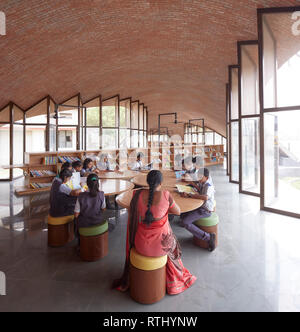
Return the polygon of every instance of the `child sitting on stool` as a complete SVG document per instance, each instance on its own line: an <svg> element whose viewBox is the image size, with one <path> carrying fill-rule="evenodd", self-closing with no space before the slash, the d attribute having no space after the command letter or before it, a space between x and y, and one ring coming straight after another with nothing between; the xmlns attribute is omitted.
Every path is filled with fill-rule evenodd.
<svg viewBox="0 0 300 332"><path fill-rule="evenodd" d="M207 168L204 168L203 178L198 182L191 182L190 185L196 190L197 194L192 194L182 193L181 196L184 197L190 197L203 200L204 204L199 208L193 211L185 213L181 215L182 222L185 228L189 231L196 237L204 241L207 241L209 245L209 251L213 251L215 248L216 233L212 233L210 234L205 232L198 227L193 224L198 219L210 217L214 209L214 192L215 192L213 183Z"/></svg>
<svg viewBox="0 0 300 332"><path fill-rule="evenodd" d="M73 215L74 211L75 203L77 198L75 197L80 194L81 190L73 190L66 185L71 179L72 173L69 169L65 168L60 172L59 177L53 180L50 195L50 216L55 217L59 217Z"/></svg>
<svg viewBox="0 0 300 332"><path fill-rule="evenodd" d="M93 225L101 224L102 220L102 211L106 208L104 192L99 190L99 179L96 174L92 173L87 178L87 182L88 190L80 194L77 200L74 211L74 215L76 219L75 224L75 233L78 238L78 244L80 239L79 234L79 228L84 227L95 226Z"/></svg>

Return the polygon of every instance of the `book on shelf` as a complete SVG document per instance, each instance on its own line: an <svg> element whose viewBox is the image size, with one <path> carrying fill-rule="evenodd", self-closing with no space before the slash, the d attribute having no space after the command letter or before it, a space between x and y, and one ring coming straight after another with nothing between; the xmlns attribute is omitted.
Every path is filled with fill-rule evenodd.
<svg viewBox="0 0 300 332"><path fill-rule="evenodd" d="M57 164L57 157L55 156L45 156L44 159L44 164L46 165L50 165Z"/></svg>
<svg viewBox="0 0 300 332"><path fill-rule="evenodd" d="M65 156L58 156L58 161L61 163L69 162L71 163L75 161L80 161L81 159L77 157Z"/></svg>
<svg viewBox="0 0 300 332"><path fill-rule="evenodd" d="M39 177L52 176L56 176L56 173L52 171L48 170L30 170L30 176L33 177Z"/></svg>
<svg viewBox="0 0 300 332"><path fill-rule="evenodd" d="M30 184L31 188L36 189L51 187L52 183L32 183Z"/></svg>

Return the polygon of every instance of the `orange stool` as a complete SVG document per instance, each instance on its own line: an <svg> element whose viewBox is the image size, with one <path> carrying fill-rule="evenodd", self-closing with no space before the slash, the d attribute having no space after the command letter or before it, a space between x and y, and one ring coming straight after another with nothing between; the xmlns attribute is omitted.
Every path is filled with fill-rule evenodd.
<svg viewBox="0 0 300 332"><path fill-rule="evenodd" d="M155 303L159 301L165 296L166 292L166 270L167 256L157 257L148 257L140 255L137 251L133 248L130 253L130 270L129 274L130 282L130 294L131 298L138 302L142 304L151 304Z"/></svg>
<svg viewBox="0 0 300 332"><path fill-rule="evenodd" d="M51 217L49 214L47 218L48 226L48 246L53 247L60 247L65 245L70 242L74 239L74 216L55 217Z"/></svg>

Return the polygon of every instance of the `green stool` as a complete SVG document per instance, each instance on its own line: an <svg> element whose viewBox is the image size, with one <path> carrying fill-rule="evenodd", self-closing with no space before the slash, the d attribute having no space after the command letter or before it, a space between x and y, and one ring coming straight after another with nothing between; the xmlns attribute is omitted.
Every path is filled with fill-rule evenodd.
<svg viewBox="0 0 300 332"><path fill-rule="evenodd" d="M91 226L89 227L85 227L79 228L80 240L80 256L82 260L87 261L94 261L98 260L102 258L108 254L108 223L109 222L105 221L98 225Z"/></svg>
<svg viewBox="0 0 300 332"><path fill-rule="evenodd" d="M194 222L194 225L198 227L202 230L207 233L215 233L216 235L216 240L215 244L217 248L218 242L218 229L219 219L218 215L214 212L212 212L211 216L206 218L202 218ZM193 239L194 244L202 248L207 249L208 249L208 242L206 241L201 240L195 237Z"/></svg>

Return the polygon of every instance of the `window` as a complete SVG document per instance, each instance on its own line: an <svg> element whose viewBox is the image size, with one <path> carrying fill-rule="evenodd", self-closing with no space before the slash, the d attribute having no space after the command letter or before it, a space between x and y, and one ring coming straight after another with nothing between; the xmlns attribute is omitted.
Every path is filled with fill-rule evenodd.
<svg viewBox="0 0 300 332"><path fill-rule="evenodd" d="M77 137L76 131L76 127L71 128L63 127L59 127L58 130L58 150L62 151L65 150L76 150L76 135Z"/></svg>
<svg viewBox="0 0 300 332"><path fill-rule="evenodd" d="M118 130L116 129L103 129L102 132L102 148L105 149L114 149L118 147Z"/></svg>
<svg viewBox="0 0 300 332"><path fill-rule="evenodd" d="M240 192L248 194L260 194L260 153L259 140L260 134L259 125L260 121L259 112L259 91L258 87L259 77L258 46L258 42L246 42L238 44L238 48L241 82L241 149L241 156Z"/></svg>
<svg viewBox="0 0 300 332"><path fill-rule="evenodd" d="M134 129L138 129L138 123L139 125L138 119L138 115L139 109L138 102L133 102L131 105L131 128Z"/></svg>
<svg viewBox="0 0 300 332"><path fill-rule="evenodd" d="M261 170L263 189L261 197L261 204L264 209L293 216L300 217L300 208L298 203L300 196L300 152L299 148L300 137L299 132L300 106L299 83L300 57L299 36L292 31L296 21L292 19L293 11L282 9L273 13L260 9L258 13L259 24L262 28L259 32L259 41L262 51L262 64L263 82L261 80L263 105L261 112L263 119L263 136L261 142L264 154L263 163L263 169ZM287 28L282 29L283 25Z"/></svg>
<svg viewBox="0 0 300 332"><path fill-rule="evenodd" d="M131 142L131 148L137 148L139 144L139 132L138 130L134 130L132 131Z"/></svg>
<svg viewBox="0 0 300 332"><path fill-rule="evenodd" d="M118 126L117 121L118 100L118 97L114 97L107 100L104 100L102 104L102 126L105 127L116 127Z"/></svg>
<svg viewBox="0 0 300 332"><path fill-rule="evenodd" d="M10 124L8 124L0 123L0 138L1 146L0 161L0 165L4 166L5 165L9 165L10 163ZM0 179L9 179L10 175L10 171L6 169L6 170L0 167ZM7 114L9 119L9 107L8 110L8 115L7 113L7 109L2 111L0 111L0 120L3 120L7 119Z"/></svg>
<svg viewBox="0 0 300 332"><path fill-rule="evenodd" d="M243 118L242 121L242 131L243 135L242 142L242 187L243 191L246 191L259 194L260 190L260 166L259 131L259 118Z"/></svg>
<svg viewBox="0 0 300 332"><path fill-rule="evenodd" d="M231 91L230 96L231 96L230 100L231 104L230 112L231 116L231 120L235 120L238 119L239 115L238 104L238 69L237 67L233 67L230 72L231 74Z"/></svg>
<svg viewBox="0 0 300 332"><path fill-rule="evenodd" d="M142 130L144 129L144 108L143 104L140 104L139 107L139 129Z"/></svg>
<svg viewBox="0 0 300 332"><path fill-rule="evenodd" d="M100 129L98 128L86 128L86 150L98 150L100 147Z"/></svg>
<svg viewBox="0 0 300 332"><path fill-rule="evenodd" d="M235 182L239 182L239 125L238 121L234 121L236 122L231 122L231 172L231 181Z"/></svg>
<svg viewBox="0 0 300 332"><path fill-rule="evenodd" d="M100 108L98 107L87 107L86 110L86 126L96 126L98 127L100 123Z"/></svg>
<svg viewBox="0 0 300 332"><path fill-rule="evenodd" d="M205 145L214 145L214 133L212 132L205 132Z"/></svg>
<svg viewBox="0 0 300 332"><path fill-rule="evenodd" d="M300 110L296 111L288 111L265 113L264 118L265 129L264 133L265 153L264 185L265 195L265 205L275 209L288 211L300 214L300 208L299 204L300 198L300 135L299 127L300 115Z"/></svg>
<svg viewBox="0 0 300 332"><path fill-rule="evenodd" d="M26 125L26 152L42 152L46 151L46 126L32 125Z"/></svg>

